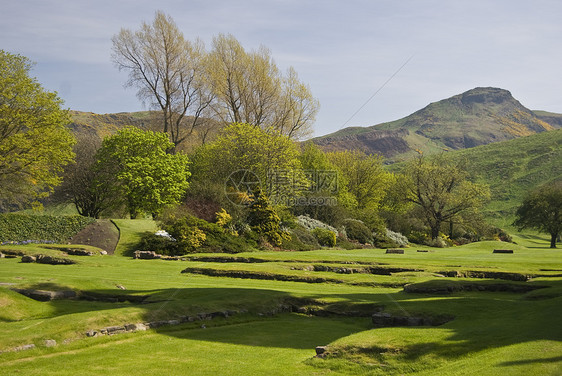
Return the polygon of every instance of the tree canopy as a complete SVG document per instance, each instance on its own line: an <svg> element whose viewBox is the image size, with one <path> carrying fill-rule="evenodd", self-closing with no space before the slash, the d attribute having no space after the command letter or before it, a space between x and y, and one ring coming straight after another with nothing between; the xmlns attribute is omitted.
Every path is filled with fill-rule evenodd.
<svg viewBox="0 0 562 376"><path fill-rule="evenodd" d="M346 205L359 210L376 210L384 197L386 185L391 181L391 174L384 170L382 162L382 157L375 155L369 155L357 150L351 151L343 151L328 153L328 158L331 162L338 170L342 177L343 182L350 196Z"/></svg>
<svg viewBox="0 0 562 376"><path fill-rule="evenodd" d="M453 220L460 213L478 208L490 197L489 188L484 185L471 182L467 179L467 173L461 166L446 159L444 155L439 155L431 158L420 157L410 162L405 171L406 178L403 182L402 190L407 200L418 206L425 222L431 230L431 239L436 239L439 235L442 223Z"/></svg>
<svg viewBox="0 0 562 376"><path fill-rule="evenodd" d="M556 240L562 232L562 182L543 185L537 188L529 193L517 210L514 224L521 230L525 228L531 228L550 234L551 237L550 248L556 248Z"/></svg>
<svg viewBox="0 0 562 376"><path fill-rule="evenodd" d="M167 153L174 145L168 139L167 135L159 132L147 131L131 127L121 130L116 134L105 139L97 153L97 164L96 168L105 171L113 171L114 181L114 190L117 195L123 197L131 218L135 218L142 212L158 215L164 207L179 203L187 188L189 175L188 166L189 162L187 156L183 154L171 154Z"/></svg>
<svg viewBox="0 0 562 376"><path fill-rule="evenodd" d="M270 199L275 200L280 199L285 195L292 195L297 194L301 187L308 184L298 158L299 152L297 146L288 137L273 129L265 130L247 123L233 123L222 130L214 142L204 146L194 155L193 180L225 183L233 173L240 171L247 171L253 175L259 180L259 184Z"/></svg>
<svg viewBox="0 0 562 376"><path fill-rule="evenodd" d="M32 200L46 195L61 182L60 175L64 166L73 160L72 146L75 141L70 131L65 126L71 121L67 111L62 109L63 102L56 93L45 91L35 78L29 76L32 65L27 58L0 50L0 209L9 205L22 205Z"/></svg>

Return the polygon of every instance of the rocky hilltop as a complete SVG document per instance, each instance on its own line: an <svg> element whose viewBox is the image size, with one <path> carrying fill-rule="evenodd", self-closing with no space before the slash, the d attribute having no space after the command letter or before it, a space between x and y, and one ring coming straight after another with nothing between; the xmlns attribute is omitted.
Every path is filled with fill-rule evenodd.
<svg viewBox="0 0 562 376"><path fill-rule="evenodd" d="M529 110L513 97L509 91L503 89L487 87L479 87L458 95L430 104L424 108L402 119L369 127L357 127L347 128L329 135L313 139L316 144L329 151L339 150L358 149L370 153L377 153L393 160L405 159L420 151L430 153L445 150L463 149L552 130L562 127L562 115L540 111Z"/></svg>

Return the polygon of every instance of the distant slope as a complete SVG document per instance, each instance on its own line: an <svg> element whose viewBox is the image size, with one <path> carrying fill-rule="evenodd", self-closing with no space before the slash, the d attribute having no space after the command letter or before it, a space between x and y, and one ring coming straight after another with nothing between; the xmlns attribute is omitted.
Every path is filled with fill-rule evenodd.
<svg viewBox="0 0 562 376"><path fill-rule="evenodd" d="M120 129L127 126L134 126L144 128L148 128L157 121L158 112L149 111L129 113L103 114L98 114L87 112L75 111L71 110L70 114L73 122L68 126L77 137L97 137L101 139L115 133Z"/></svg>
<svg viewBox="0 0 562 376"><path fill-rule="evenodd" d="M495 88L477 88L438 102L432 103L424 108L402 119L365 128L359 127L347 128L329 135L313 139L313 141L327 151L357 149L370 153L378 153L394 161L407 159L417 154L417 150L430 153L446 150L458 150L553 130L562 127L562 114L555 114L540 111L536 113L523 106L506 90Z"/></svg>
<svg viewBox="0 0 562 376"><path fill-rule="evenodd" d="M542 184L557 181L562 181L562 129L542 133L464 150L448 153L452 159L463 159L471 176L476 180L490 185L492 199L486 208L486 215L500 223L508 223L512 221L516 209L520 204L528 191Z"/></svg>

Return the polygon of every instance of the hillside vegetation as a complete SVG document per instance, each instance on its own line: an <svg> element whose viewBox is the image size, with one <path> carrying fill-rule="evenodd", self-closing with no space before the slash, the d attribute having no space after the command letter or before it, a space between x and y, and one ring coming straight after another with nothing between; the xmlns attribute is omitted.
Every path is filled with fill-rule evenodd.
<svg viewBox="0 0 562 376"><path fill-rule="evenodd" d="M505 224L510 223L517 208L528 191L542 184L562 180L562 129L530 136L459 151L450 154L452 159L464 159L469 173L475 179L490 185L493 200L486 206L486 216Z"/></svg>
<svg viewBox="0 0 562 376"><path fill-rule="evenodd" d="M402 119L369 127L352 127L312 140L326 151L356 149L371 153L381 154L391 161L398 161L410 158L420 151L427 153L463 149L535 134L560 128L562 121L561 115L542 111L534 112L521 105L507 90L495 88L475 88L464 93L430 104L424 108Z"/></svg>

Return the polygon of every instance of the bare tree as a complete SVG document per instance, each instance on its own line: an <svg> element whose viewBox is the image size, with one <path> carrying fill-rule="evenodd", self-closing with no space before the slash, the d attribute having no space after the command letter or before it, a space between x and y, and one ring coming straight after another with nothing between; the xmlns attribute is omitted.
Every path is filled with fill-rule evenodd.
<svg viewBox="0 0 562 376"><path fill-rule="evenodd" d="M300 139L311 134L312 130L311 126L314 122L319 108L319 102L312 95L308 86L299 81L298 75L294 68L290 67L287 72L287 76L283 78L282 94L279 100L278 112L273 127L289 137L295 139Z"/></svg>
<svg viewBox="0 0 562 376"><path fill-rule="evenodd" d="M213 41L213 48L209 55L208 74L217 99L214 109L217 115L224 123L237 122L248 123L263 128L271 128L294 139L298 139L310 133L312 125L319 107L318 101L313 97L308 87L299 81L296 71L291 66L285 77L281 74L272 57L270 50L263 46L256 51L246 52L240 43L231 35L219 34Z"/></svg>
<svg viewBox="0 0 562 376"><path fill-rule="evenodd" d="M214 98L213 94L208 90L204 71L206 55L202 42L198 41L192 43L186 40L171 17L158 10L151 25L143 21L140 29L134 32L128 29L123 29L112 38L113 46L112 59L119 69L129 71L128 86L138 88L137 95L139 99L153 107L161 110L163 115L162 131L169 134L172 142L176 146L183 142L201 123L201 119L210 108Z"/></svg>

